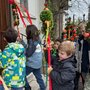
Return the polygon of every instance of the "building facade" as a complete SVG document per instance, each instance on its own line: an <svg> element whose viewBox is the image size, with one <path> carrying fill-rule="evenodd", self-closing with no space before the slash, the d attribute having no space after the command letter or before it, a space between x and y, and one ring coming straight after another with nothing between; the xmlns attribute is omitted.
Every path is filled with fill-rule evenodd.
<svg viewBox="0 0 90 90"><path fill-rule="evenodd" d="M17 27L14 27L13 23L14 23L12 12L12 8L10 4L9 5L9 0L0 0L0 49L2 49L2 51L5 47L6 43L3 39L3 33L7 28L12 27L16 29L17 31ZM44 8L44 6L45 0L16 0L23 5L27 9L29 13L33 24L36 25L39 30L41 30L42 22L41 24L40 18L41 17L39 17L41 12ZM20 22L19 27L20 33L24 34L25 36L25 28L22 22L21 18L20 17ZM24 16L23 17L27 26L28 25L31 24L26 20ZM26 15L26 12L24 10L23 8L23 10ZM25 37L24 40L26 40Z"/></svg>

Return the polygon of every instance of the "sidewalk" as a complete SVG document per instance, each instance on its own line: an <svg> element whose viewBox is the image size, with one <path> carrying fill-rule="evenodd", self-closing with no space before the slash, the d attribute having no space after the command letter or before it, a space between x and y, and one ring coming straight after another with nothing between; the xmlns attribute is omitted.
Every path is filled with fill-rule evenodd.
<svg viewBox="0 0 90 90"><path fill-rule="evenodd" d="M27 78L32 89L33 90L40 90L39 87L39 86L34 75L31 73ZM77 90L83 90L82 82L79 82L79 89ZM42 78L43 78L45 85L46 83L46 78L42 73ZM48 85L46 89L47 90L49 90L49 82L48 80L47 85ZM23 90L24 90L24 89L23 88Z"/></svg>
<svg viewBox="0 0 90 90"><path fill-rule="evenodd" d="M40 90L39 87L39 86L34 75L32 73L32 78L29 77L28 80L31 81L29 83L32 89L33 90ZM44 81L45 84L46 82L46 78L42 73L42 77ZM48 85L46 90L49 90L49 82L48 80L47 85ZM30 79L31 80L29 80L29 79ZM23 88L23 90L24 90L24 89Z"/></svg>

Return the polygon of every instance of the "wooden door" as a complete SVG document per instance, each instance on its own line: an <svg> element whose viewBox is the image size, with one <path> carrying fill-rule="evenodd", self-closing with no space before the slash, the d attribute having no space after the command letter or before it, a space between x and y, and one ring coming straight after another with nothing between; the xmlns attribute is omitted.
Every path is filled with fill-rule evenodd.
<svg viewBox="0 0 90 90"><path fill-rule="evenodd" d="M5 48L6 44L6 43L3 39L3 33L9 26L10 28L10 22L9 9L9 0L0 0L0 49L4 50L3 49Z"/></svg>

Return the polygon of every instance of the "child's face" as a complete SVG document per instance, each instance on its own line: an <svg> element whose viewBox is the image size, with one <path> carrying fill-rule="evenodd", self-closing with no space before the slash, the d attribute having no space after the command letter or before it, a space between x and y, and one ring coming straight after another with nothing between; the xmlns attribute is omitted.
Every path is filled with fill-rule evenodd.
<svg viewBox="0 0 90 90"><path fill-rule="evenodd" d="M59 55L58 53L60 60L68 59L67 58L71 57L72 54L68 56L66 52L64 51L59 50Z"/></svg>
<svg viewBox="0 0 90 90"><path fill-rule="evenodd" d="M84 35L85 33L85 27L83 27L79 30L80 32L80 34Z"/></svg>
<svg viewBox="0 0 90 90"><path fill-rule="evenodd" d="M60 42L56 41L54 44L54 49L58 49L58 47L60 44Z"/></svg>

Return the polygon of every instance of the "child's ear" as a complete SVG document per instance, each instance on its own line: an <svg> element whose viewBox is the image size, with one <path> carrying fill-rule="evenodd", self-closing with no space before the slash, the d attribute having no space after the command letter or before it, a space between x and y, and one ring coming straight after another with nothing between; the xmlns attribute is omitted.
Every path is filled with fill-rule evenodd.
<svg viewBox="0 0 90 90"><path fill-rule="evenodd" d="M3 39L6 41L5 36Z"/></svg>
<svg viewBox="0 0 90 90"><path fill-rule="evenodd" d="M69 56L70 58L72 56L72 52Z"/></svg>

